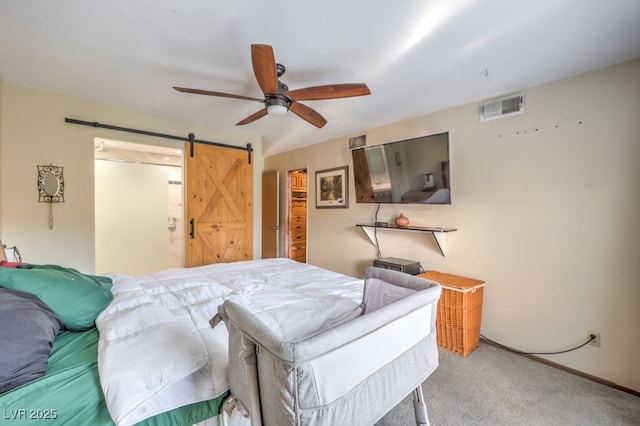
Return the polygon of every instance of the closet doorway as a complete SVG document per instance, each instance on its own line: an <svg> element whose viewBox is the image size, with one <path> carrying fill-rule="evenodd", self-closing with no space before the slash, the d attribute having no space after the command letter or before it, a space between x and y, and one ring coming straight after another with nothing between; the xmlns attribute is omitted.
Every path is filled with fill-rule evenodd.
<svg viewBox="0 0 640 426"><path fill-rule="evenodd" d="M296 260L300 262L306 263L307 259L307 171L305 167L288 171L288 189L289 207L287 224L288 258Z"/></svg>
<svg viewBox="0 0 640 426"><path fill-rule="evenodd" d="M184 237L182 172L183 158L183 149L177 146L172 148L96 138L94 142L95 268L97 274L117 271L136 275L156 271L182 267L184 263Z"/></svg>

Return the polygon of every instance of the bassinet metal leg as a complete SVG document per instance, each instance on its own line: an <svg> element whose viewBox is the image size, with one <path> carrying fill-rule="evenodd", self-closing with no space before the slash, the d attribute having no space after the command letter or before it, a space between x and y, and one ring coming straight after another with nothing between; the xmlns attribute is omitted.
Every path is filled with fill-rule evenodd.
<svg viewBox="0 0 640 426"><path fill-rule="evenodd" d="M250 417L252 426L262 426L259 396L258 378L256 352L256 344L244 335L242 336L243 350L240 355L243 359L246 365L247 375L247 385L250 408Z"/></svg>
<svg viewBox="0 0 640 426"><path fill-rule="evenodd" d="M429 422L427 412L427 408L425 403L421 386L418 386L414 391L414 398L413 402L417 426L429 426Z"/></svg>

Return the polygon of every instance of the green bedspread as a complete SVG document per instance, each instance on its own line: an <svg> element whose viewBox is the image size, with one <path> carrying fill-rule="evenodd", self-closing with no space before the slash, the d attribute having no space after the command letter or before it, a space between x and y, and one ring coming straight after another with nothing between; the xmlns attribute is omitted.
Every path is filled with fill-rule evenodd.
<svg viewBox="0 0 640 426"><path fill-rule="evenodd" d="M97 355L98 332L95 328L84 332L63 331L58 335L52 349L45 376L0 395L0 423L15 425L88 425L97 426L114 424L105 404L98 376ZM216 399L186 406L155 416L138 424L146 426L185 425L194 424L219 413L224 396Z"/></svg>

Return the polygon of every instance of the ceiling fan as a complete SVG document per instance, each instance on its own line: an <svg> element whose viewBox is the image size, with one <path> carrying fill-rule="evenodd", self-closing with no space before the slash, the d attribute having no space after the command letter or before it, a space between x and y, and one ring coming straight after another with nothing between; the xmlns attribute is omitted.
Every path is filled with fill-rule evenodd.
<svg viewBox="0 0 640 426"><path fill-rule="evenodd" d="M251 49L251 56L254 73L258 83L264 95L263 99L239 95L198 89L194 89L174 86L173 88L180 92L263 102L265 107L235 124L242 125L250 123L267 115L284 115L290 111L311 124L319 128L323 127L327 122L325 118L313 109L298 101L333 99L369 95L370 91L366 84L362 83L346 84L333 84L310 87L293 90L289 90L287 85L278 80L285 73L286 69L284 65L276 63L272 47L264 44L252 44Z"/></svg>

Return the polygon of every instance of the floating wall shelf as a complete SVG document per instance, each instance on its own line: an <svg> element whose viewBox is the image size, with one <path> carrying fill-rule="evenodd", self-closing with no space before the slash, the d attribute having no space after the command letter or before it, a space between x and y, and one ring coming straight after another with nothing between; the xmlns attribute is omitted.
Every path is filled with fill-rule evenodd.
<svg viewBox="0 0 640 426"><path fill-rule="evenodd" d="M377 226L374 224L358 224L355 225L361 228L369 239L372 244L376 245L376 238L374 234L377 230L411 231L416 232L428 233L432 234L441 254L445 257L445 251L446 233L457 231L457 228L429 227L424 227L410 226L402 227L394 225L382 226Z"/></svg>

